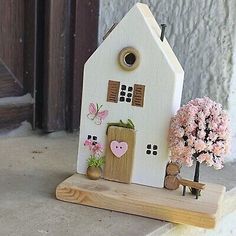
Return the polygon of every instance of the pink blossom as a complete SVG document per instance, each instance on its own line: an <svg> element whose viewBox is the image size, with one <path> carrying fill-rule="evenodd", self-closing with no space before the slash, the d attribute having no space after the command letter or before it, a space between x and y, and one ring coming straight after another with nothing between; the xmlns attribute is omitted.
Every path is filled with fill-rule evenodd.
<svg viewBox="0 0 236 236"><path fill-rule="evenodd" d="M84 145L84 146L89 147L87 148L91 151L91 155L95 156L99 156L103 153L104 149L102 144L97 142L98 143L94 143L92 140L89 139L85 140Z"/></svg>
<svg viewBox="0 0 236 236"><path fill-rule="evenodd" d="M212 150L215 155L219 156L224 153L224 144L221 142L217 142L217 143L213 145L213 150Z"/></svg>
<svg viewBox="0 0 236 236"><path fill-rule="evenodd" d="M200 163L204 162L206 159L206 154L202 154L198 156L197 159Z"/></svg>
<svg viewBox="0 0 236 236"><path fill-rule="evenodd" d="M212 166L214 164L213 157L212 155L208 153L206 156L206 161L205 159L207 166Z"/></svg>
<svg viewBox="0 0 236 236"><path fill-rule="evenodd" d="M195 141L195 137L191 134L192 135L188 135L188 144L189 146L193 146Z"/></svg>
<svg viewBox="0 0 236 236"><path fill-rule="evenodd" d="M198 119L201 121L205 122L205 115L202 111L198 113Z"/></svg>
<svg viewBox="0 0 236 236"><path fill-rule="evenodd" d="M180 127L179 127L176 132L176 136L180 138L182 138L184 135L184 129Z"/></svg>
<svg viewBox="0 0 236 236"><path fill-rule="evenodd" d="M184 145L184 140L183 142L182 140L178 142L178 144L172 147L173 153L173 155L181 155L183 151Z"/></svg>
<svg viewBox="0 0 236 236"><path fill-rule="evenodd" d="M185 157L186 158L190 158L191 159L194 152L194 149L190 148L192 147L186 146L182 149L181 154L181 155Z"/></svg>
<svg viewBox="0 0 236 236"><path fill-rule="evenodd" d="M194 146L195 150L199 152L205 150L206 146L206 144L203 140L199 139L198 139L194 142Z"/></svg>
<svg viewBox="0 0 236 236"><path fill-rule="evenodd" d="M185 164L183 161L182 163L189 167L191 167L193 165L193 161L191 157L187 157L186 159L185 157Z"/></svg>
<svg viewBox="0 0 236 236"><path fill-rule="evenodd" d="M198 131L198 138L202 139L205 138L206 134L206 132L202 129Z"/></svg>
<svg viewBox="0 0 236 236"><path fill-rule="evenodd" d="M101 154L103 151L103 145L99 143L97 143L93 145L91 149L91 150L94 156L95 155L96 156Z"/></svg>
<svg viewBox="0 0 236 236"><path fill-rule="evenodd" d="M202 163L204 162L209 166L213 166L218 169L223 167L222 163L225 155L229 152L230 147L229 130L229 119L226 111L222 110L222 106L207 97L199 98L192 100L178 110L176 115L171 120L169 134L169 146L171 154L171 159L177 161L186 165L191 166L193 160L197 160Z"/></svg>
<svg viewBox="0 0 236 236"><path fill-rule="evenodd" d="M198 123L198 128L202 130L205 130L206 126L206 124L205 120L199 120Z"/></svg>
<svg viewBox="0 0 236 236"><path fill-rule="evenodd" d="M209 128L215 131L218 127L217 122L218 121L213 120L213 121L209 123Z"/></svg>
<svg viewBox="0 0 236 236"><path fill-rule="evenodd" d="M208 135L209 139L209 140L214 141L220 136L215 132L211 131L210 131Z"/></svg>
<svg viewBox="0 0 236 236"><path fill-rule="evenodd" d="M213 148L213 144L212 141L207 141L206 143L207 147L207 151L210 152L211 152Z"/></svg>
<svg viewBox="0 0 236 236"><path fill-rule="evenodd" d="M213 165L213 167L217 170L224 168L223 167L223 165L221 161L219 160L217 160Z"/></svg>
<svg viewBox="0 0 236 236"><path fill-rule="evenodd" d="M85 146L89 148L90 151L92 147L92 142L93 144L92 140L88 139L86 139L84 143L84 147Z"/></svg>

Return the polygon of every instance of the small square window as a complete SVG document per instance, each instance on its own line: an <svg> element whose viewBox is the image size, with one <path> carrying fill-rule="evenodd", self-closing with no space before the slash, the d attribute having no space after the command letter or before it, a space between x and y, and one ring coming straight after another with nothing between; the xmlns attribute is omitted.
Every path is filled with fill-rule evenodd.
<svg viewBox="0 0 236 236"><path fill-rule="evenodd" d="M125 96L127 94L123 91L121 91L120 94L121 96Z"/></svg>
<svg viewBox="0 0 236 236"><path fill-rule="evenodd" d="M87 138L89 140L93 137L90 135L88 135Z"/></svg>
<svg viewBox="0 0 236 236"><path fill-rule="evenodd" d="M158 148L158 146L157 145L153 145L153 150L157 150Z"/></svg>
<svg viewBox="0 0 236 236"><path fill-rule="evenodd" d="M128 87L128 91L131 92L132 92L133 88L132 87Z"/></svg>
<svg viewBox="0 0 236 236"><path fill-rule="evenodd" d="M127 97L131 98L132 97L132 93L127 93Z"/></svg>
<svg viewBox="0 0 236 236"><path fill-rule="evenodd" d="M146 154L150 155L152 153L150 152L152 151L148 150L147 149Z"/></svg>
<svg viewBox="0 0 236 236"><path fill-rule="evenodd" d="M153 151L153 155L157 155L157 151Z"/></svg>
<svg viewBox="0 0 236 236"><path fill-rule="evenodd" d="M147 147L147 149L151 149L151 144L148 144Z"/></svg>
<svg viewBox="0 0 236 236"><path fill-rule="evenodd" d="M126 102L130 103L131 102L131 98L126 98Z"/></svg>
<svg viewBox="0 0 236 236"><path fill-rule="evenodd" d="M120 97L120 101L123 102L125 101L125 98L124 97Z"/></svg>
<svg viewBox="0 0 236 236"><path fill-rule="evenodd" d="M97 136L93 136L93 140L97 140Z"/></svg>
<svg viewBox="0 0 236 236"><path fill-rule="evenodd" d="M122 90L126 90L126 85L122 85L121 88Z"/></svg>

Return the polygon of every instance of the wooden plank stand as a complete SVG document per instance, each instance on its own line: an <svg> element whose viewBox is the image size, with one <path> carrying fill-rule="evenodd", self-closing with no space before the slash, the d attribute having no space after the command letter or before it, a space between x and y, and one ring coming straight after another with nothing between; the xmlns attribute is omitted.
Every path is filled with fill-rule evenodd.
<svg viewBox="0 0 236 236"><path fill-rule="evenodd" d="M201 197L197 200L195 199L194 195L187 193L183 198L181 189L172 191L162 188L156 188L133 184L127 184L109 181L102 179L96 181L90 180L84 175L79 174L75 174L57 186L56 193L57 199L68 202L89 206L117 211L137 215L183 224L187 224L205 228L214 228L220 218L221 206L225 190L224 186L213 184L207 184Z"/></svg>

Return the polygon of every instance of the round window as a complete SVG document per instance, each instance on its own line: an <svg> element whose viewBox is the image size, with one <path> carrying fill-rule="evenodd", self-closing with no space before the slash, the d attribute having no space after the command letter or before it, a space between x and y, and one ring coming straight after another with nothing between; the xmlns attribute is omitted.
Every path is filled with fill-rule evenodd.
<svg viewBox="0 0 236 236"><path fill-rule="evenodd" d="M127 47L123 49L122 49L119 54L119 63L123 70L131 71L137 68L140 62L140 57L139 52L135 49L131 47Z"/></svg>

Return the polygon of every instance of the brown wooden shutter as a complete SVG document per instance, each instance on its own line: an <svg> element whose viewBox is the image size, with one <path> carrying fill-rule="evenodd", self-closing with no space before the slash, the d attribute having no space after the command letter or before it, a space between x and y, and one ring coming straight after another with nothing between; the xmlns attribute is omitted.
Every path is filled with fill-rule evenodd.
<svg viewBox="0 0 236 236"><path fill-rule="evenodd" d="M107 101L110 102L117 103L118 101L118 97L120 85L120 82L116 81L113 81L109 80L108 85L107 97Z"/></svg>
<svg viewBox="0 0 236 236"><path fill-rule="evenodd" d="M135 84L134 87L133 97L132 102L132 106L136 106L143 107L144 101L144 95L145 89L145 85L143 85Z"/></svg>

